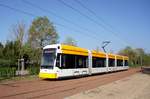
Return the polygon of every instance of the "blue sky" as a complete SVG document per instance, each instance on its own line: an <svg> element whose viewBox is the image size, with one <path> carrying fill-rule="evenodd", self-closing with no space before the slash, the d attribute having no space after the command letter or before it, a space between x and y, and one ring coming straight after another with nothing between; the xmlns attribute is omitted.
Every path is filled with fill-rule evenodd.
<svg viewBox="0 0 150 99"><path fill-rule="evenodd" d="M66 37L73 37L77 42L78 46L85 48L91 49L95 49L97 46L101 47L101 43L104 41L111 41L111 44L108 45L107 50L109 51L116 52L123 48L127 46L131 46L135 48L143 48L148 52L150 53L150 48L149 44L150 42L150 0L78 0L88 8L95 12L97 16L103 19L104 21L101 20L96 17L81 6L76 2L73 0L62 0L65 2L78 10L94 20L98 23L99 23L103 25L108 29L106 29L95 23L83 16L71 9L67 7L57 0L26 0L47 10L55 12L58 16L61 16L70 21L72 23L68 23L60 18L59 18L54 15L53 14L41 11L41 10L27 4L21 0L0 0L0 4L4 4L8 6L28 12L33 14L37 16L46 16L53 22L56 27L56 29L59 34L59 41L62 42L64 41ZM7 39L8 41L12 39L11 29L13 24L16 24L17 22L24 21L26 25L26 29L28 29L35 16L31 16L21 13L12 10L4 7L0 6L0 42L1 42L5 43ZM65 26L61 26L57 24L62 24ZM85 28L89 30L85 30L82 28Z"/></svg>

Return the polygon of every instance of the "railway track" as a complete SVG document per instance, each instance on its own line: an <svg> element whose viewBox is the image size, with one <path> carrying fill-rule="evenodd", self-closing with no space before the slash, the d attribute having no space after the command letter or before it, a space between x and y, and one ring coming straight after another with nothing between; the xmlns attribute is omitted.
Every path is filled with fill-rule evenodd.
<svg viewBox="0 0 150 99"><path fill-rule="evenodd" d="M58 98L62 98L79 92L93 88L97 87L104 84L109 83L113 81L118 80L124 77L126 77L135 73L140 70L138 69L129 69L128 71L116 72L114 73L104 74L93 76L81 78L74 79L62 80L58 81L44 80L39 80L31 82L21 83L13 83L12 86L16 86L17 87L13 87L5 85L0 85L0 90L1 91L2 88L6 88L4 92L0 92L0 97L1 98L7 99L18 98L28 98L32 99L39 98ZM8 92L11 91L6 89L12 89L16 91Z"/></svg>

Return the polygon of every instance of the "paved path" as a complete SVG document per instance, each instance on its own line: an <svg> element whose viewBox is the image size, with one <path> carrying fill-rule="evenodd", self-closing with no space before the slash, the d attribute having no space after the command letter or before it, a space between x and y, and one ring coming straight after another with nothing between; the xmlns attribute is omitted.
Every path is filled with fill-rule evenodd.
<svg viewBox="0 0 150 99"><path fill-rule="evenodd" d="M137 73L129 77L124 78L120 80L113 82L109 84L104 85L90 90L82 92L78 94L71 96L65 99L101 99L99 98L104 99L150 99L150 75L139 73Z"/></svg>

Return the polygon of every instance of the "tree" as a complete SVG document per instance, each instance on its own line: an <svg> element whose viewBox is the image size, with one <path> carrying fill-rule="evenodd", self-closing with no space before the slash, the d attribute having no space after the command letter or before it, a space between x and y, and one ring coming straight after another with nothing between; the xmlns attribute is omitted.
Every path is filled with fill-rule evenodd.
<svg viewBox="0 0 150 99"><path fill-rule="evenodd" d="M4 57L3 56L3 49L4 47L2 43L0 41L0 58Z"/></svg>
<svg viewBox="0 0 150 99"><path fill-rule="evenodd" d="M73 46L77 46L77 44L76 40L71 37L67 37L64 42L63 44L72 45Z"/></svg>
<svg viewBox="0 0 150 99"><path fill-rule="evenodd" d="M98 52L100 51L100 49L98 45L95 50Z"/></svg>
<svg viewBox="0 0 150 99"><path fill-rule="evenodd" d="M144 49L140 48L136 48L135 50L137 57L136 56L137 60L137 64L143 65L141 64L143 64L142 61L143 63L143 58L145 54Z"/></svg>
<svg viewBox="0 0 150 99"><path fill-rule="evenodd" d="M22 49L22 47L23 45L26 32L25 31L25 23L21 22L18 22L18 23L12 26L12 29L11 34L15 35L14 36L15 45L19 50L18 49L19 53L19 57L17 58L22 58L23 56L22 52L23 54Z"/></svg>
<svg viewBox="0 0 150 99"><path fill-rule="evenodd" d="M126 48L119 51L119 54L124 55L129 57L129 62L131 66L135 66L140 65L138 66L145 65L150 65L150 55L146 53L145 53L144 49L140 48L138 48L134 49L128 46L127 48L126 46Z"/></svg>
<svg viewBox="0 0 150 99"><path fill-rule="evenodd" d="M15 41L7 41L4 48L3 49L3 65L8 66L16 65L17 60L19 57L19 50L18 46L15 46L19 44Z"/></svg>
<svg viewBox="0 0 150 99"><path fill-rule="evenodd" d="M117 54L128 56L130 60L129 61L130 65L136 65L136 56L137 58L136 53L134 50L135 49L130 48L132 47L127 46L126 48L118 52L120 53Z"/></svg>
<svg viewBox="0 0 150 99"><path fill-rule="evenodd" d="M41 48L46 45L51 44L57 43L58 39L58 35L52 22L50 22L48 18L44 16L45 17L38 17L34 19L29 29L29 42L31 46L32 47L37 48Z"/></svg>
<svg viewBox="0 0 150 99"><path fill-rule="evenodd" d="M41 49L37 48L38 49L32 48L30 47L29 43L25 43L23 47L23 57L25 60L26 61L31 61L29 62L40 64L40 62L41 56L40 58L41 54Z"/></svg>

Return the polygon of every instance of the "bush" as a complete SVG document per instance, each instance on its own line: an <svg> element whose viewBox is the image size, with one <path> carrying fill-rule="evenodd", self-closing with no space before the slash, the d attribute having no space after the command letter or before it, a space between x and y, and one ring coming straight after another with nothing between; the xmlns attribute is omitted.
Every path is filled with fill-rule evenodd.
<svg viewBox="0 0 150 99"><path fill-rule="evenodd" d="M30 66L27 68L29 72L30 75L37 75L39 73L40 67L41 66L37 66L31 65L33 66Z"/></svg>
<svg viewBox="0 0 150 99"><path fill-rule="evenodd" d="M14 68L8 67L0 67L0 78L3 79L13 77L17 76L16 75L16 68L12 67Z"/></svg>

